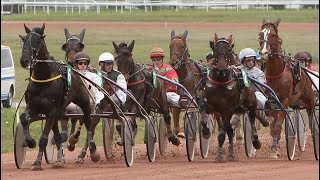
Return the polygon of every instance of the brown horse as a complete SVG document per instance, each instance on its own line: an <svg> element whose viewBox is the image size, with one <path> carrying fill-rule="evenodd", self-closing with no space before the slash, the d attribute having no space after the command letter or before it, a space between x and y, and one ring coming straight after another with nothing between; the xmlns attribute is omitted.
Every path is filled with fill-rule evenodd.
<svg viewBox="0 0 320 180"><path fill-rule="evenodd" d="M118 69L124 76L128 84L128 89L135 97L138 102L143 106L144 106L148 114L150 114L151 109L158 109L159 113L163 114L167 129L168 138L169 142L175 145L179 145L180 141L176 135L172 133L171 122L171 118L168 105L165 88L163 80L156 79L157 83L157 87L153 88L151 84L152 80L152 74L145 69L140 65L135 63L132 57L132 52L134 45L135 41L134 40L128 45L125 43L121 43L118 45L113 41L113 46L117 55L116 57L116 61ZM137 112L133 103L129 99L125 105L129 111Z"/></svg>
<svg viewBox="0 0 320 180"><path fill-rule="evenodd" d="M275 92L280 101L287 110L289 106L294 109L307 109L309 120L309 124L311 124L311 117L312 109L314 106L314 98L311 83L305 72L300 69L295 68L297 64L297 61L293 61L286 55L284 53L281 47L282 43L282 39L279 37L278 30L278 26L281 20L279 18L277 21L273 22L263 19L261 29L259 36L259 40L261 57L266 61L266 67L265 72L267 80L267 85L271 87ZM272 137L272 142L270 158L278 158L280 145L279 143L281 135L283 120L284 122L285 112L270 110L270 115L273 117L270 126L270 133ZM267 101L266 106L267 107L269 103L271 101Z"/></svg>
<svg viewBox="0 0 320 180"><path fill-rule="evenodd" d="M238 77L239 71L235 68L234 68L231 60L232 56L233 39L231 35L227 40L223 38L219 39L217 34L215 34L213 43L210 44L214 53L214 58L210 72L207 77L207 82L205 86L205 97L207 100L206 113L216 113L221 114L222 122L218 121L218 124L220 128L218 139L219 144L216 157L215 158L215 162L222 162L222 146L225 140L225 134L227 133L229 140L229 153L227 159L229 161L235 161L233 143L234 133L230 121L233 114L241 112L243 106L248 109L250 122L251 123L253 142L253 146L257 149L261 149L261 143L260 143L255 125L255 114L257 103L253 88L244 86L240 79Z"/></svg>
<svg viewBox="0 0 320 180"><path fill-rule="evenodd" d="M188 33L186 30L182 35L176 35L174 30L172 30L171 35L171 41L169 46L170 52L170 64L175 70L177 74L179 79L179 83L183 85L188 91L192 95L198 94L197 98L201 99L203 95L202 90L204 86L203 79L204 75L203 76L204 67L199 65L199 64L191 59L186 41ZM177 134L181 131L179 123L179 117L181 110L180 108L172 108L172 111L174 123L174 133ZM202 121L201 125L203 126L202 129L203 136L206 138L210 138L210 132L207 125L207 121ZM183 97L184 93L182 89L178 88L178 94ZM199 105L202 106L205 104L200 102ZM202 116L206 116L207 114L201 113ZM203 117L203 119L209 119L204 117ZM200 109L204 109L201 106ZM200 111L203 112L205 111Z"/></svg>

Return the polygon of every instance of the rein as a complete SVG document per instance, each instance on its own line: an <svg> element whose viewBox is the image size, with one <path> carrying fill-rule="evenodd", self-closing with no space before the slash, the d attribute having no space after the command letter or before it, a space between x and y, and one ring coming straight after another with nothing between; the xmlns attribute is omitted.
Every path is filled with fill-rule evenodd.
<svg viewBox="0 0 320 180"><path fill-rule="evenodd" d="M128 83L128 80L134 76L135 75L144 70L145 68L144 67L135 72L129 75L128 79L127 80L127 86L132 86L140 84L145 82L146 81L144 77L142 80L130 83ZM137 65L132 61L132 63L135 67ZM131 67L130 70L131 72Z"/></svg>

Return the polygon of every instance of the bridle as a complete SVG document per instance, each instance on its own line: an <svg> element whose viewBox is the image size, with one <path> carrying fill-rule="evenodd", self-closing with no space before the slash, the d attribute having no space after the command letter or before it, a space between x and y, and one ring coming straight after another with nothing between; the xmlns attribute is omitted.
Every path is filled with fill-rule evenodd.
<svg viewBox="0 0 320 180"><path fill-rule="evenodd" d="M214 53L213 56L214 63L215 62L219 61L218 60L219 55L222 54L223 54L224 57L227 62L228 66L229 66L233 65L231 64L231 60L230 56L232 53L232 48L233 48L230 44L226 39L222 38L223 39L220 39L216 42L215 43L214 48L212 49ZM219 43L226 43L228 46L228 51L230 52L226 52L226 51L221 44L221 46L219 46L219 49L215 49L218 48L217 44ZM216 66L212 64L213 68L214 67ZM227 55L228 53L229 55L229 56Z"/></svg>
<svg viewBox="0 0 320 180"><path fill-rule="evenodd" d="M29 37L26 42L25 40L23 47L22 48L22 54L24 54L24 52L29 52L31 56L30 55L31 62L29 62L30 69L34 67L34 65L39 61L36 61L40 50L43 47L41 46L45 47L45 44L43 39L42 38L43 36L33 31L29 33L28 32L27 37L29 34ZM35 35L41 39L40 43L39 44L38 48L33 47L32 44L32 36ZM28 46L28 48L25 47Z"/></svg>
<svg viewBox="0 0 320 180"><path fill-rule="evenodd" d="M173 67L175 69L181 68L180 67L181 65L191 63L190 61L182 61L186 58L190 57L188 48L185 42L184 43L183 47L182 45L183 52L181 56L180 57L180 53L176 51L171 51L171 47L170 50L170 59L172 59L172 56L176 55L177 56L179 60L178 61ZM173 43L173 41L178 40L184 41L180 38L175 38L171 40L171 43ZM174 47L176 47L177 43L176 44L175 42ZM172 49L176 49L178 48L174 48Z"/></svg>

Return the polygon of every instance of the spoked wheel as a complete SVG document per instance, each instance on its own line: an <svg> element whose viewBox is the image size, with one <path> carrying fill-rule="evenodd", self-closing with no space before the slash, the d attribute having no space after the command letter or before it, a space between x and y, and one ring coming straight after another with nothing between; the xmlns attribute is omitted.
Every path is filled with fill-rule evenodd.
<svg viewBox="0 0 320 180"><path fill-rule="evenodd" d="M47 164L49 164L53 163L54 159L54 151L55 147L54 134L52 130L49 133L48 137L48 141L45 152L44 151L45 155L45 159Z"/></svg>
<svg viewBox="0 0 320 180"><path fill-rule="evenodd" d="M24 162L25 162L26 152L26 147L25 136L23 131L23 127L21 123L22 122L18 122L18 123L15 130L14 137L14 154L16 166L19 169L23 168Z"/></svg>
<svg viewBox="0 0 320 180"><path fill-rule="evenodd" d="M133 157L134 151L133 153L134 145L133 132L129 121L124 119L122 121L122 133L121 133L123 145L124 155L126 163L127 166L130 167L133 165Z"/></svg>
<svg viewBox="0 0 320 180"><path fill-rule="evenodd" d="M114 119L110 119L104 118L102 120L102 128L103 142L103 146L106 159L111 159L112 157L113 138L114 130Z"/></svg>
<svg viewBox="0 0 320 180"><path fill-rule="evenodd" d="M314 152L316 160L319 160L319 109L315 109L312 114L312 136L313 140Z"/></svg>
<svg viewBox="0 0 320 180"><path fill-rule="evenodd" d="M246 156L249 157L254 157L256 154L256 150L253 145L252 134L252 129L248 113L246 111L243 115L243 119L244 125L243 124L244 132L244 141Z"/></svg>
<svg viewBox="0 0 320 180"><path fill-rule="evenodd" d="M212 114L207 115L206 113L204 116L200 115L200 119L198 127L199 127L200 146L201 156L206 159L209 153L210 147L212 147L214 140L214 135L215 123L214 118ZM201 123L203 120L207 125L210 131L210 137L207 139L204 138L202 132L203 127ZM205 118L207 119L204 119Z"/></svg>
<svg viewBox="0 0 320 180"><path fill-rule="evenodd" d="M298 146L300 150L304 152L305 151L306 141L306 128L305 124L306 125L303 117L302 112L301 110L295 110L295 116L297 127Z"/></svg>
<svg viewBox="0 0 320 180"><path fill-rule="evenodd" d="M186 112L185 119L185 134L186 142L187 156L189 161L193 161L194 159L195 150L196 142L196 134L197 128L196 130L197 118L197 113L195 112Z"/></svg>
<svg viewBox="0 0 320 180"><path fill-rule="evenodd" d="M145 121L145 140L147 151L148 158L150 162L154 162L155 161L156 153L156 135L154 119L153 120L152 116L148 116L150 117Z"/></svg>
<svg viewBox="0 0 320 180"><path fill-rule="evenodd" d="M297 130L294 128L297 127L296 123L295 115L292 114L294 113L289 113L290 117L290 119L286 116L285 121L285 131L286 139L287 155L289 160L293 160L294 159L295 151L296 140L297 134ZM289 120L291 119L291 121Z"/></svg>
<svg viewBox="0 0 320 180"><path fill-rule="evenodd" d="M164 156L166 153L168 141L167 132L166 124L164 119L162 115L160 115L159 120L158 134L159 150L161 155Z"/></svg>

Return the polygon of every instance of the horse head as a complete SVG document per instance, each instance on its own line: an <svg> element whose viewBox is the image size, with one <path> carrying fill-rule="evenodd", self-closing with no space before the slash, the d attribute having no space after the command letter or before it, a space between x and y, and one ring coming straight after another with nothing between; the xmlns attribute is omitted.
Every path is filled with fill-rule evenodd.
<svg viewBox="0 0 320 180"><path fill-rule="evenodd" d="M231 34L228 39L223 38L219 38L217 34L215 34L213 41L210 41L210 47L212 48L213 54L212 70L212 75L219 79L222 78L228 78L231 74L232 71L230 71L229 67L235 63L231 60L235 60L234 59L232 52L232 48L234 47L234 39Z"/></svg>
<svg viewBox="0 0 320 180"><path fill-rule="evenodd" d="M178 69L181 64L186 63L187 63L189 57L189 53L188 48L186 42L186 40L188 33L187 29L182 35L175 35L175 31L173 30L172 29L171 36L171 41L169 46L170 52L170 63L169 63L175 70Z"/></svg>
<svg viewBox="0 0 320 180"><path fill-rule="evenodd" d="M48 55L47 51L44 38L45 38L44 31L45 27L45 23L43 23L42 27L36 27L31 30L24 24L25 32L28 34L24 36L20 35L19 36L23 42L22 55L20 59L20 63L23 68L29 69L35 59L40 59L44 60L50 57L43 56L43 53L47 53Z"/></svg>
<svg viewBox="0 0 320 180"><path fill-rule="evenodd" d="M135 41L134 39L130 44L129 46L125 43L123 42L118 45L113 41L113 46L117 55L115 58L117 64L118 69L125 77L127 81L129 77L132 69L134 65L134 62L132 57L132 53Z"/></svg>
<svg viewBox="0 0 320 180"><path fill-rule="evenodd" d="M271 56L273 54L280 53L282 41L280 37L279 39L278 32L278 26L281 20L280 17L278 20L272 23L270 20L263 19L260 33L259 34L259 45L260 43L259 51L261 54L261 58L265 60L269 59L268 58L268 56Z"/></svg>
<svg viewBox="0 0 320 180"><path fill-rule="evenodd" d="M66 39L66 43L60 48L64 51L65 51L66 55L65 56L68 62L72 64L73 62L74 57L77 52L81 52L84 48L84 44L82 43L84 38L85 33L85 29L84 29L77 35L71 35L67 29L65 28L64 30Z"/></svg>

